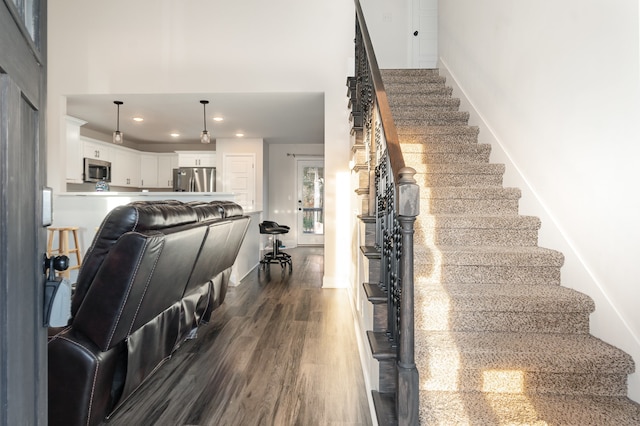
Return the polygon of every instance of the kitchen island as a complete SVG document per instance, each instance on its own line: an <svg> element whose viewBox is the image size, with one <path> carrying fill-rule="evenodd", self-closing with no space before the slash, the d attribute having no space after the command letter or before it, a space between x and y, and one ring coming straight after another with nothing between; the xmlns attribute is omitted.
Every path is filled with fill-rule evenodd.
<svg viewBox="0 0 640 426"><path fill-rule="evenodd" d="M226 201L235 201L234 193L209 192L106 192L70 192L54 194L53 207L53 227L77 226L79 230L80 247L83 255L90 246L98 228L109 211L118 206L137 201L177 200L182 202L199 201L208 202L217 200ZM250 217L250 222L248 230L233 268L230 280L230 285L238 285L241 279L260 263L260 237L258 225L261 221L262 211L245 209L244 213ZM71 282L75 281L75 271L72 271Z"/></svg>

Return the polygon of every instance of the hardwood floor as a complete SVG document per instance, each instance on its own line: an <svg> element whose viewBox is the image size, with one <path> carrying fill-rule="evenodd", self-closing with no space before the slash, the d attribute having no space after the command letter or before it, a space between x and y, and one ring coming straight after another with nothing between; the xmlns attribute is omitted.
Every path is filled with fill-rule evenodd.
<svg viewBox="0 0 640 426"><path fill-rule="evenodd" d="M195 426L232 425L236 426L267 425L287 426L292 425L372 425L354 332L352 315L345 289L322 289L323 257L321 248L297 248L286 251L293 256L293 273L286 272L283 276L279 265L272 265L270 277L263 271L253 270L238 287L230 288L224 304L216 310L209 324L200 328L197 339L186 342L109 420L108 425L168 425Z"/></svg>

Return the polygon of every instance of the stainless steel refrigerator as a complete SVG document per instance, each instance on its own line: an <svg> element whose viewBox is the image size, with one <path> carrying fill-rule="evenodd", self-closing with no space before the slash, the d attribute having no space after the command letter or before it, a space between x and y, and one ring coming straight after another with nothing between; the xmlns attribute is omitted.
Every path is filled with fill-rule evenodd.
<svg viewBox="0 0 640 426"><path fill-rule="evenodd" d="M173 190L179 192L215 192L216 168L212 167L180 167L182 168L173 169Z"/></svg>

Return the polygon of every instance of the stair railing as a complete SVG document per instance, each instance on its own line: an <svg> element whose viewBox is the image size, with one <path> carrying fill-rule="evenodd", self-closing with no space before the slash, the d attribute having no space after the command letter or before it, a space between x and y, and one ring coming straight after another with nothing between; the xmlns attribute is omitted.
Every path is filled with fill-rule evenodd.
<svg viewBox="0 0 640 426"><path fill-rule="evenodd" d="M416 171L405 164L384 86L359 0L355 0L356 17L355 68L356 100L352 109L355 122L362 122L363 140L368 149L370 171L369 212L376 212L376 246L381 252L380 285L387 295L387 331L391 344L395 348L397 361L396 412L399 425L418 425L418 375L414 355L414 299L413 240L415 218L419 213L419 188L414 178Z"/></svg>

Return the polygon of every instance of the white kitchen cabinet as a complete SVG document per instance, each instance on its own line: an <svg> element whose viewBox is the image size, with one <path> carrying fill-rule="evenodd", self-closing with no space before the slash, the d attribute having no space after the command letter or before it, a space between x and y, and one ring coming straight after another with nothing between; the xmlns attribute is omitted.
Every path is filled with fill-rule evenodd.
<svg viewBox="0 0 640 426"><path fill-rule="evenodd" d="M140 154L136 151L124 148L113 148L112 151L113 157L111 161L112 163L112 186L135 187L139 187L141 178L140 165Z"/></svg>
<svg viewBox="0 0 640 426"><path fill-rule="evenodd" d="M141 177L139 186L142 188L158 188L158 175L159 159L157 154L143 153L145 154L140 154L140 173Z"/></svg>
<svg viewBox="0 0 640 426"><path fill-rule="evenodd" d="M173 169L179 167L178 159L178 155L174 154L158 154L158 188L173 188Z"/></svg>
<svg viewBox="0 0 640 426"><path fill-rule="evenodd" d="M80 137L83 145L83 157L101 160L106 161L112 161L112 149L109 145L83 137Z"/></svg>
<svg viewBox="0 0 640 426"><path fill-rule="evenodd" d="M87 122L70 116L65 116L66 134L66 153L65 157L66 161L66 183L83 183L83 150L82 143L80 139L80 127Z"/></svg>
<svg viewBox="0 0 640 426"><path fill-rule="evenodd" d="M216 167L216 153L209 151L200 152L194 151L175 151L178 153L179 165L181 167Z"/></svg>

